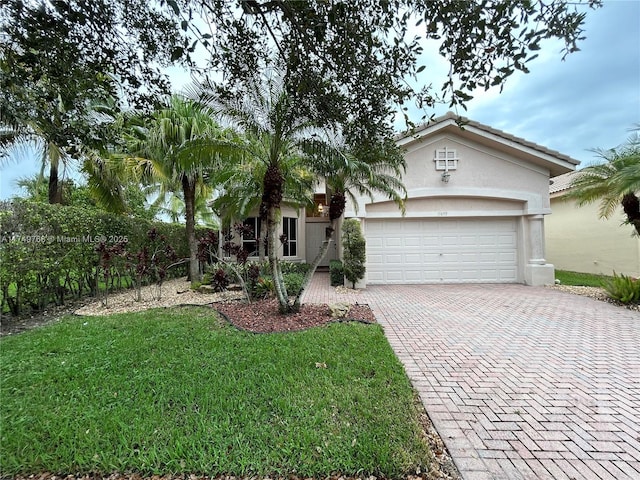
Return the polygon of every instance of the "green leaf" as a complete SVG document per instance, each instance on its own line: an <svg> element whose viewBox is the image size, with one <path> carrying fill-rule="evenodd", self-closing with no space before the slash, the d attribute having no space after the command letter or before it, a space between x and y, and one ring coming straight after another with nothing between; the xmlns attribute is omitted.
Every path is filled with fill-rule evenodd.
<svg viewBox="0 0 640 480"><path fill-rule="evenodd" d="M184 52L184 50L182 47L178 47L172 51L171 57L171 61L175 61L179 59L183 56Z"/></svg>
<svg viewBox="0 0 640 480"><path fill-rule="evenodd" d="M180 14L180 10L178 5L176 1L174 0L167 0L167 4L172 8L176 16Z"/></svg>

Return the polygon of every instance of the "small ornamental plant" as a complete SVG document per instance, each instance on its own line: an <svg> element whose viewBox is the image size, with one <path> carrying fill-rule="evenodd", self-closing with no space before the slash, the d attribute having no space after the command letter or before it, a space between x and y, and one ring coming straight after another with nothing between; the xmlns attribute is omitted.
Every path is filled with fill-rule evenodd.
<svg viewBox="0 0 640 480"><path fill-rule="evenodd" d="M622 303L627 304L640 303L640 280L623 274L617 275L614 270L612 279L603 282L603 287L609 297Z"/></svg>
<svg viewBox="0 0 640 480"><path fill-rule="evenodd" d="M345 278L351 283L354 289L356 282L364 278L366 267L366 242L362 234L360 223L357 219L348 219L344 221L342 229L343 233L342 236L344 253L343 266Z"/></svg>

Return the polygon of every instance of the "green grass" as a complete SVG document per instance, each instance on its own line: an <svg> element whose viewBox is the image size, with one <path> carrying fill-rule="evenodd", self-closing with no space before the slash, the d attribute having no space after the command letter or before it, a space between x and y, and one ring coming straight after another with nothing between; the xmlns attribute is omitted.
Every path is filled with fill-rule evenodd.
<svg viewBox="0 0 640 480"><path fill-rule="evenodd" d="M614 277L609 276L560 270L555 270L555 277L560 281L562 285L585 286L602 287L603 281L610 280Z"/></svg>
<svg viewBox="0 0 640 480"><path fill-rule="evenodd" d="M396 476L429 465L430 454L421 434L414 391L378 325L334 324L297 333L260 335L242 332L221 323L210 308L180 308L100 317L67 317L59 323L0 341L1 388L0 476L43 472L82 473L136 472L154 474L187 472L200 474L328 476L333 473Z"/></svg>

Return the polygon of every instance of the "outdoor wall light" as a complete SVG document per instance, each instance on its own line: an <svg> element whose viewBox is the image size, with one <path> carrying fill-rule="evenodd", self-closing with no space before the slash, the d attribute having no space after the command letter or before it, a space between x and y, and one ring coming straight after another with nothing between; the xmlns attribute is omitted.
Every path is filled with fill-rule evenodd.
<svg viewBox="0 0 640 480"><path fill-rule="evenodd" d="M447 171L446 171L442 173L441 177L441 181L445 183L448 183L450 178L450 173Z"/></svg>

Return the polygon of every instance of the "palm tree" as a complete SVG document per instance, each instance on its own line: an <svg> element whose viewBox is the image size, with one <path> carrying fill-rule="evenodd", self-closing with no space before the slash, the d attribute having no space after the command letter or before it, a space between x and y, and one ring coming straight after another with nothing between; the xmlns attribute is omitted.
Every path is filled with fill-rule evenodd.
<svg viewBox="0 0 640 480"><path fill-rule="evenodd" d="M406 164L404 157L393 141L385 140L376 142L372 141L366 146L349 147L344 145L334 147L328 142L318 142L314 140L306 145L305 149L309 154L309 167L316 177L323 178L330 193L329 210L330 227L325 230L326 236L306 275L299 293L294 302L298 306L303 292L308 287L317 268L326 255L338 223L344 212L348 198L357 210L357 196L368 196L373 199L374 193L382 193L395 202L404 214L404 203L406 199L406 190L401 180Z"/></svg>
<svg viewBox="0 0 640 480"><path fill-rule="evenodd" d="M599 214L600 218L610 218L616 210L617 206L621 204L626 217L626 222L634 227L636 233L640 235L640 201L638 197L640 190L640 136L637 131L625 144L617 148L606 150L594 150L605 162L589 166L576 173L571 185L571 190L567 197L576 199L579 206L598 201L600 202Z"/></svg>
<svg viewBox="0 0 640 480"><path fill-rule="evenodd" d="M232 165L230 169L220 171L216 174L214 183L225 186L218 191L215 199L211 202L211 206L223 223L227 225L236 220L246 218L253 212L259 209L262 202L263 188L263 180L266 172L267 164L260 160L267 156L262 142L253 141L249 136L247 146L247 158L240 164ZM298 155L291 155L282 159L281 166L284 178L283 197L289 204L302 208L312 205L312 195L316 177L302 164L302 157ZM258 249L260 260L264 259L264 248L267 232L263 232L263 236L258 243Z"/></svg>
<svg viewBox="0 0 640 480"><path fill-rule="evenodd" d="M179 223L181 218L184 218L186 210L185 203L181 194L174 190L170 191L164 191L164 185L153 185L143 191L148 195L152 195L156 192L161 191L155 200L151 203L151 207L157 210L158 214L170 218L173 223ZM208 184L201 183L197 185L194 208L195 222L208 228L216 231L219 227L217 216L210 207L208 203L211 197L212 189Z"/></svg>
<svg viewBox="0 0 640 480"><path fill-rule="evenodd" d="M392 142L371 142L367 149L363 146L349 148L342 146L338 148L329 141L330 135L322 131L294 105L294 100L286 91L280 78L272 76L262 80L254 77L246 95L234 98L218 96L212 84L201 85L197 95L235 123L250 140L250 155L257 166L251 167L254 176L245 176L235 184L242 185L248 196L233 192L240 199L239 211L248 212L258 204L256 190L262 194L259 200L260 215L267 223L268 256L280 309L283 314L299 310L301 294L309 283L317 265L321 262L329 246L330 236L313 263L301 293L291 302L288 297L277 255L277 234L283 199L296 198L311 203L313 190L307 184L320 176L327 178L327 185L333 188L331 214L332 228L343 213L346 195L370 194L374 191L387 193L391 199L403 203L400 193L405 191L399 179L405 160ZM242 176L242 171L238 170L235 175Z"/></svg>
<svg viewBox="0 0 640 480"><path fill-rule="evenodd" d="M152 114L147 126L141 130L139 138L133 138L128 147L127 160L128 170L133 177L148 183L163 183L167 191L180 192L183 201L187 240L190 253L189 274L193 286L201 279L197 257L198 250L195 234L195 213L199 198L208 198L212 191L208 181L211 172L227 162L234 162L240 155L241 147L235 137L228 131L221 128L214 119L211 110L201 104L176 96L172 96L168 105Z"/></svg>
<svg viewBox="0 0 640 480"><path fill-rule="evenodd" d="M287 193L285 189L287 175L294 168L301 168L304 164L305 154L301 147L304 141L312 136L314 124L306 116L295 114L292 97L284 90L282 80L275 75L265 78L255 77L248 82L248 89L244 94L235 97L218 95L217 88L207 81L196 88L192 94L213 107L215 111L223 115L236 125L249 140L249 149L248 154L257 164L261 164L260 192L261 194L259 208L261 218L266 221L267 231L267 252L277 299L282 313L291 313L295 307L289 301L277 253L278 243L278 228L281 216L281 204Z"/></svg>
<svg viewBox="0 0 640 480"><path fill-rule="evenodd" d="M38 157L41 166L40 177L44 178L48 168L48 200L51 204L63 202L62 183L59 179L61 171L73 160L81 155L88 145L94 147L107 141L103 135L109 130L102 128L105 120L104 114L117 110L114 83L107 74L99 79L77 68L77 59L65 58L58 61L67 61L74 67L62 68L58 64L55 69L62 77L54 79L41 72L31 72L35 77L15 81L16 63L7 59L17 52L6 51L8 56L0 59L0 76L4 90L0 100L0 161L10 159L16 148ZM65 85L61 91L59 85Z"/></svg>
<svg viewBox="0 0 640 480"><path fill-rule="evenodd" d="M0 159L6 161L11 157L12 149L21 149L26 152L34 153L38 156L41 167L40 178L44 179L47 166L49 167L48 186L48 192L47 197L50 204L62 203L62 189L59 183L59 173L62 166L67 165L71 158L64 149L60 147L53 137L52 131L57 127L45 121L36 121L28 120L21 124L19 119L9 120L4 117L4 123L0 127Z"/></svg>

